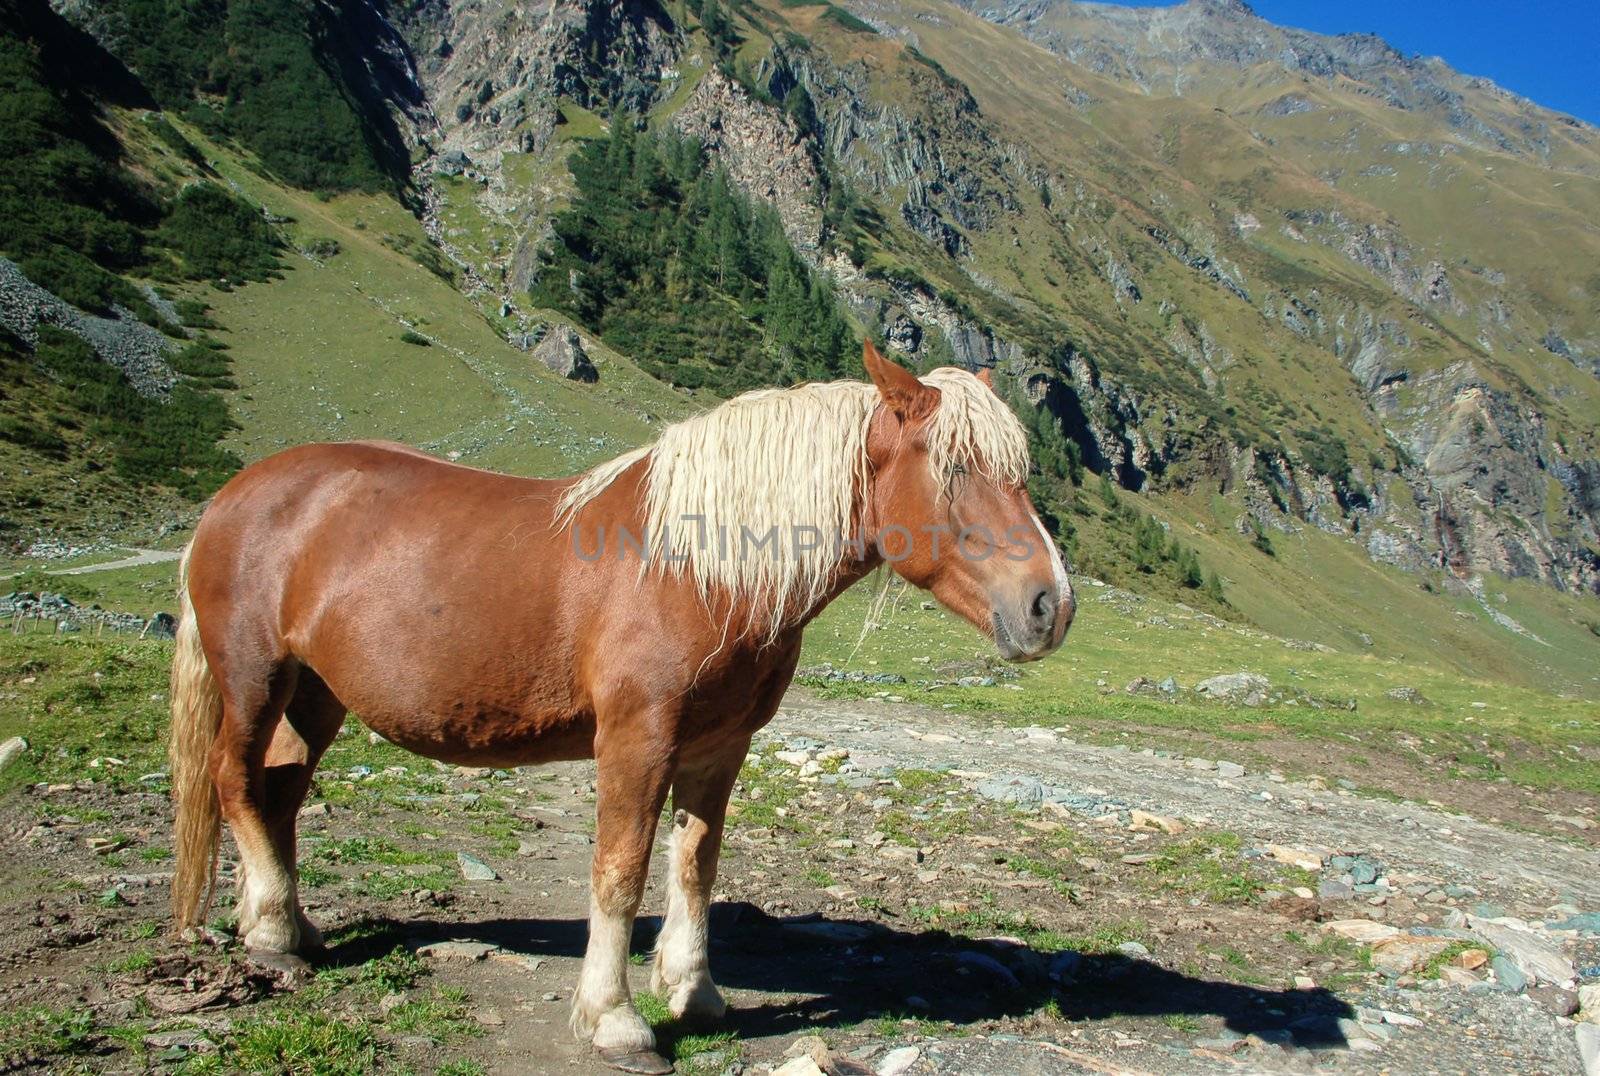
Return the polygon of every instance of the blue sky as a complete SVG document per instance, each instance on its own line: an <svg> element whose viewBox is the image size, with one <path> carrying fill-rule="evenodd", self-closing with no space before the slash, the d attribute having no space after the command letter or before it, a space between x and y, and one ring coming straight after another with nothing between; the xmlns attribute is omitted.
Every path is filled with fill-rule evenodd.
<svg viewBox="0 0 1600 1076"><path fill-rule="evenodd" d="M1246 0L1257 13L1271 22L1326 33L1373 32L1408 54L1438 55L1463 73L1484 76L1543 105L1600 125L1600 0L1528 2L1524 0L1340 0ZM1159 1L1145 0L1141 7Z"/></svg>

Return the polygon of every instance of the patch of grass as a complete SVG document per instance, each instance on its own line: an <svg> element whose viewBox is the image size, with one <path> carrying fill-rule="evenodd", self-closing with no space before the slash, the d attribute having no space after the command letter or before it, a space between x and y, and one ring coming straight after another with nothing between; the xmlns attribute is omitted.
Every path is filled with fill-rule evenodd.
<svg viewBox="0 0 1600 1076"><path fill-rule="evenodd" d="M233 1031L214 1060L215 1070L288 1076L363 1076L375 1069L386 1050L369 1023L300 1008L289 1008L235 1023Z"/></svg>
<svg viewBox="0 0 1600 1076"><path fill-rule="evenodd" d="M668 1023L671 1019L671 1014L664 999L652 991L638 991L633 996L633 1001L642 1018L653 1027Z"/></svg>
<svg viewBox="0 0 1600 1076"><path fill-rule="evenodd" d="M669 1047L678 1072L687 1076L708 1076L725 1071L730 1065L739 1060L742 1053L742 1044L733 1030L721 1032L685 1035L672 1040Z"/></svg>
<svg viewBox="0 0 1600 1076"><path fill-rule="evenodd" d="M155 965L155 955L151 950L142 948L106 965L106 970L114 974L128 973L147 969Z"/></svg>
<svg viewBox="0 0 1600 1076"><path fill-rule="evenodd" d="M1158 879L1161 888L1199 897L1214 903L1245 903L1254 899L1260 891L1260 885L1246 873L1240 858L1242 839L1236 834L1224 832L1197 836L1169 845L1147 867Z"/></svg>
<svg viewBox="0 0 1600 1076"><path fill-rule="evenodd" d="M443 1062L434 1071L436 1076L487 1076L488 1069L481 1063L471 1059L459 1059Z"/></svg>
<svg viewBox="0 0 1600 1076"><path fill-rule="evenodd" d="M466 993L458 988L442 987L433 991L431 996L409 1000L396 1007L386 1018L386 1026L392 1030L404 1034L424 1036L438 1044L453 1038L482 1035L485 1030L472 1017L468 1008Z"/></svg>
<svg viewBox="0 0 1600 1076"><path fill-rule="evenodd" d="M1170 1013L1162 1015L1162 1022L1174 1030L1187 1034L1193 1034L1202 1030L1204 1025L1196 1018L1187 1014L1179 1013Z"/></svg>
<svg viewBox="0 0 1600 1076"><path fill-rule="evenodd" d="M1424 964L1416 973L1418 979L1436 979L1440 977L1444 969L1449 966L1464 952L1476 949L1484 951L1492 961L1497 951L1491 946L1480 942L1462 939L1454 941Z"/></svg>
<svg viewBox="0 0 1600 1076"><path fill-rule="evenodd" d="M0 1067L6 1070L52 1059L85 1055L93 1045L94 1018L90 1010L37 1005L0 1013Z"/></svg>

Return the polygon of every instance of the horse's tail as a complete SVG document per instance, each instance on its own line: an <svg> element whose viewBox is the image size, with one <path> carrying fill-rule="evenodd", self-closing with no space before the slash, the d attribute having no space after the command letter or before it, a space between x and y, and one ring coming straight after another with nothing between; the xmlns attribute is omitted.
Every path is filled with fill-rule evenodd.
<svg viewBox="0 0 1600 1076"><path fill-rule="evenodd" d="M172 790L177 812L174 827L175 861L171 897L174 929L181 932L202 922L208 910L216 871L220 837L220 805L209 767L209 756L220 727L223 709L220 692L201 646L199 628L189 594L189 564L192 544L183 551L179 571L179 621L170 682L171 716L169 751Z"/></svg>

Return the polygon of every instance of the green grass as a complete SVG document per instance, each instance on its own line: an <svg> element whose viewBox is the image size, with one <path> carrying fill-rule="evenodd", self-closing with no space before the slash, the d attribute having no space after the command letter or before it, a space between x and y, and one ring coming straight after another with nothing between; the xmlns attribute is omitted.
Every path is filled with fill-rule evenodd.
<svg viewBox="0 0 1600 1076"><path fill-rule="evenodd" d="M214 1070L289 1076L366 1076L388 1052L369 1023L359 1019L347 1019L317 1011L293 1008L237 1022L216 1058ZM201 1069L214 1067L201 1062Z"/></svg>
<svg viewBox="0 0 1600 1076"><path fill-rule="evenodd" d="M0 1012L0 1067L7 1068L80 1056L91 1052L94 1018L87 1009L62 1008L37 1005Z"/></svg>
<svg viewBox="0 0 1600 1076"><path fill-rule="evenodd" d="M862 697L893 693L911 701L976 714L997 714L1011 722L1071 727L1073 735L1125 743L1132 734L1159 745L1184 732L1238 743L1223 754L1251 764L1250 740L1268 736L1333 741L1343 746L1369 745L1371 753L1393 756L1397 739L1408 743L1401 756L1442 768L1447 759L1477 758L1487 764L1467 775L1475 779L1502 776L1536 787L1600 794L1600 772L1585 760L1600 744L1592 702L1515 682L1465 675L1443 655L1309 650L1249 626L1212 620L1176 604L1100 587L1078 577L1079 614L1061 652L1043 661L1020 668L1013 689L1004 683L988 688L931 687L932 669L951 661L977 669L992 658L990 645L969 625L942 609L923 610L922 596L910 591L891 602L891 613L858 644L869 598L866 585L855 587L821 615L807 633L802 667L827 661L838 667L905 676L906 685L819 684L814 689L827 696ZM1243 670L1266 675L1285 701L1256 708L1232 707L1207 701L1188 690L1205 677ZM1185 689L1171 702L1126 694L1121 687L1139 675L1158 681L1170 675ZM1415 686L1434 704L1424 707L1388 697L1388 690ZM1347 773L1326 773L1371 785L1370 776L1353 761ZM1531 589L1507 586L1507 594L1527 600Z"/></svg>

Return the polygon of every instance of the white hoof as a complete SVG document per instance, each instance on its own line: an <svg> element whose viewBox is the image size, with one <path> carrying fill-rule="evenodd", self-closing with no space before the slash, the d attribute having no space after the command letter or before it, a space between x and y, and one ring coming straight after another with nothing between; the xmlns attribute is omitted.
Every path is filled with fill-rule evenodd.
<svg viewBox="0 0 1600 1076"><path fill-rule="evenodd" d="M274 918L261 916L250 929L242 934L242 942L245 948L292 954L298 950L300 941L299 931L293 920L288 918Z"/></svg>
<svg viewBox="0 0 1600 1076"><path fill-rule="evenodd" d="M655 1037L649 1025L628 1001L597 1014L588 1006L577 1000L570 1021L571 1030L579 1040L590 1041L596 1049L617 1052L630 1052L652 1050L655 1044Z"/></svg>
<svg viewBox="0 0 1600 1076"><path fill-rule="evenodd" d="M725 1016L727 1008L725 1000L711 979L707 976L694 982L682 984L672 989L667 995L667 1006L674 1019L694 1022L703 1021L719 1021Z"/></svg>

